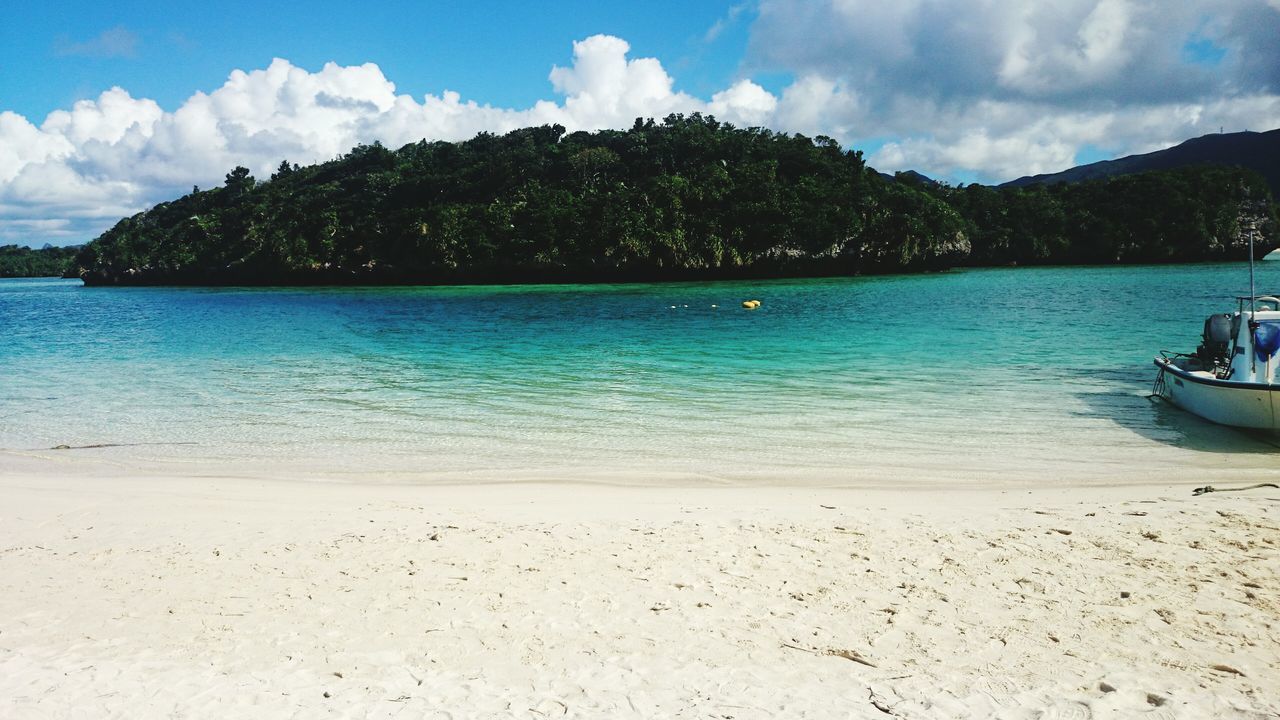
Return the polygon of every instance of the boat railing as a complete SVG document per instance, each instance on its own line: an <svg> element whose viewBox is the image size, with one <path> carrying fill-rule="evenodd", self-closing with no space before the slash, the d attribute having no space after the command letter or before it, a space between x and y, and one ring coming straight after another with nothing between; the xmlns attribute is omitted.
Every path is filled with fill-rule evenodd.
<svg viewBox="0 0 1280 720"><path fill-rule="evenodd" d="M1219 358L1205 357L1198 353L1186 353L1164 350L1160 350L1157 355L1162 362L1160 376L1157 380L1157 386L1160 386L1165 366L1172 366L1185 371L1196 371L1211 372L1218 380L1225 380L1234 375L1234 371L1229 360L1225 358ZM1175 362L1180 360L1184 362Z"/></svg>
<svg viewBox="0 0 1280 720"><path fill-rule="evenodd" d="M1271 310L1280 310L1280 298L1272 295L1262 295L1258 296L1234 296L1238 303L1238 312L1242 313L1248 308L1263 310L1265 308L1256 308L1256 303L1271 304Z"/></svg>

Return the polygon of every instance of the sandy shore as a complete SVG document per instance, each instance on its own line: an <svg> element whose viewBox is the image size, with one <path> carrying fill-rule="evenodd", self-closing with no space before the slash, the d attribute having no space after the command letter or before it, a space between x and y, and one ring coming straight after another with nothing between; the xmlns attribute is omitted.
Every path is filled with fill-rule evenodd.
<svg viewBox="0 0 1280 720"><path fill-rule="evenodd" d="M1280 493L1272 489L1191 498L1188 487L1150 486L1072 490L879 491L760 488L630 488L584 485L368 486L217 479L91 478L0 471L0 718L332 717L1065 718L1275 718L1280 712Z"/></svg>

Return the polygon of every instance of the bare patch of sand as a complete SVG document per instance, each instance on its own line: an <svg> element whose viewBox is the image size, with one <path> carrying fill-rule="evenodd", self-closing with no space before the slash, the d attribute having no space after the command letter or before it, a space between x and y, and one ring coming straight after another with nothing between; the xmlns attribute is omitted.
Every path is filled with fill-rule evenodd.
<svg viewBox="0 0 1280 720"><path fill-rule="evenodd" d="M298 717L564 717L1143 718L1274 717L1280 713L1280 497L1273 491L1191 498L1188 488L1142 487L1080 490L967 492L599 487L564 485L494 485L474 487L359 486L201 479L91 479L50 476L0 477L0 716L7 718Z"/></svg>

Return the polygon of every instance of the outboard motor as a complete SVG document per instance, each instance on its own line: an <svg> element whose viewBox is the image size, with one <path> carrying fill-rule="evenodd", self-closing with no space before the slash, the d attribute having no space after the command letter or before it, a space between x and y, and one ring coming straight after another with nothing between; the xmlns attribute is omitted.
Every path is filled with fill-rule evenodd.
<svg viewBox="0 0 1280 720"><path fill-rule="evenodd" d="M1231 314L1216 314L1208 317L1204 323L1203 340L1202 344L1197 348L1196 357L1208 368L1228 365L1230 360L1229 347L1233 337L1233 320Z"/></svg>

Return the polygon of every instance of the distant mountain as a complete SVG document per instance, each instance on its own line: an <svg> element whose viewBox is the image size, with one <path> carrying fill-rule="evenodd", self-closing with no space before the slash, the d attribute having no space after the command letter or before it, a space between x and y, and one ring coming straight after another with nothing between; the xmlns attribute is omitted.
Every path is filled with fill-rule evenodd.
<svg viewBox="0 0 1280 720"><path fill-rule="evenodd" d="M1035 184L1070 183L1155 170L1170 170L1188 166L1211 164L1243 167L1257 172L1265 178L1274 196L1280 197L1280 129L1263 132L1245 132L1207 135L1186 141L1176 146L1162 150L1079 166L1057 173L1023 177L1001 185L1001 187L1020 187Z"/></svg>
<svg viewBox="0 0 1280 720"><path fill-rule="evenodd" d="M940 182L917 171L913 170L908 170L904 171L899 171L891 175L880 171L879 175L885 179L920 186L934 187L942 185Z"/></svg>

